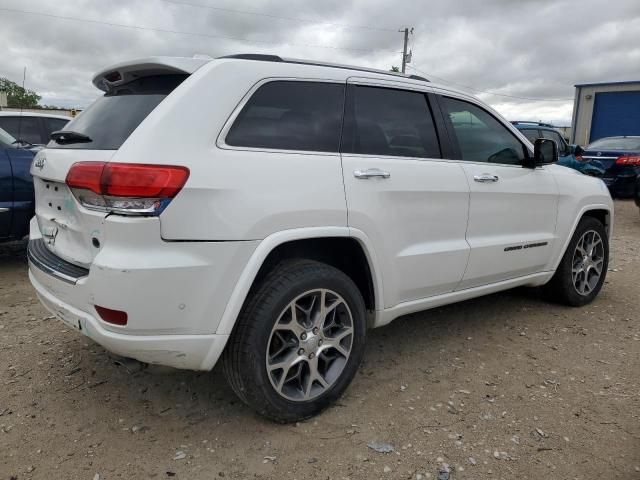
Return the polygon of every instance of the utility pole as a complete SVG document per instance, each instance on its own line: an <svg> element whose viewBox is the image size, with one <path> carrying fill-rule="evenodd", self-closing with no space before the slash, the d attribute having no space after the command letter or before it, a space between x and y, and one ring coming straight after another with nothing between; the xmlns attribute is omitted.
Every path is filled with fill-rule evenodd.
<svg viewBox="0 0 640 480"><path fill-rule="evenodd" d="M405 73L406 68L406 64L411 62L411 52L407 52L408 44L409 33L413 33L413 28L409 29L408 27L398 31L404 33L404 43L402 57L402 62L401 73Z"/></svg>

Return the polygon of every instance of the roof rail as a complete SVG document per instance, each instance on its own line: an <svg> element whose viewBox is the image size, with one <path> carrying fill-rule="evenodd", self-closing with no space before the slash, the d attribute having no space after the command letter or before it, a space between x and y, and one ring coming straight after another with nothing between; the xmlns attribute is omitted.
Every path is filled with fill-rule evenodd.
<svg viewBox="0 0 640 480"><path fill-rule="evenodd" d="M400 73L370 68L324 62L319 62L300 59L293 59L283 58L277 55L261 54L250 54L238 54L222 56L217 58L224 59L238 59L258 61L277 62L315 66L320 66L366 72L386 75L408 79L429 82L427 78L417 75L408 75Z"/></svg>
<svg viewBox="0 0 640 480"><path fill-rule="evenodd" d="M237 54L222 56L216 58L223 59L239 59L259 61L278 62L282 62L284 61L281 57L276 55L262 54L254 54L248 53L250 54Z"/></svg>
<svg viewBox="0 0 640 480"><path fill-rule="evenodd" d="M542 122L530 121L512 121L511 123L514 125L524 124L528 124L553 128L557 128L554 125Z"/></svg>

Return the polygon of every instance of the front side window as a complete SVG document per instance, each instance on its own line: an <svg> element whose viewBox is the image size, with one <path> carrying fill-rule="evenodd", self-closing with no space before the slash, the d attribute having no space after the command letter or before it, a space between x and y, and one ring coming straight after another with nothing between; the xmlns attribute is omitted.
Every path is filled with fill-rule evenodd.
<svg viewBox="0 0 640 480"><path fill-rule="evenodd" d="M506 127L486 111L471 103L464 101L447 97L441 97L441 104L445 118L449 120L451 128L459 146L461 160L476 162L483 162L513 165L521 164L525 158L525 147Z"/></svg>
<svg viewBox="0 0 640 480"><path fill-rule="evenodd" d="M227 145L242 147L325 152L338 152L339 148L344 98L344 85L324 82L290 81L274 81L261 86L245 105L227 134L225 141Z"/></svg>
<svg viewBox="0 0 640 480"><path fill-rule="evenodd" d="M354 86L351 91L353 112L345 122L345 131L343 137L343 152L373 155L384 155L406 157L441 158L440 148L426 94L419 92L376 87Z"/></svg>
<svg viewBox="0 0 640 480"><path fill-rule="evenodd" d="M7 132L1 128L0 129L0 146L7 147L14 146L16 141L16 139Z"/></svg>

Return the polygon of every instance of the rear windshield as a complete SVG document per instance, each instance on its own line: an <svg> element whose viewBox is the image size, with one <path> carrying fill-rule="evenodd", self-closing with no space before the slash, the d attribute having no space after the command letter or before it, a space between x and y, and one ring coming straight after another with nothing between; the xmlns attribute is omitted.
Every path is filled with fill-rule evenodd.
<svg viewBox="0 0 640 480"><path fill-rule="evenodd" d="M116 87L99 98L78 116L64 127L63 131L70 131L89 137L90 141L56 143L52 141L46 146L50 148L71 149L117 150L154 108L160 104L188 75L160 75L144 77Z"/></svg>
<svg viewBox="0 0 640 480"><path fill-rule="evenodd" d="M640 150L640 137L612 137L610 138L600 139L590 144L586 149L593 150L591 149L600 150Z"/></svg>

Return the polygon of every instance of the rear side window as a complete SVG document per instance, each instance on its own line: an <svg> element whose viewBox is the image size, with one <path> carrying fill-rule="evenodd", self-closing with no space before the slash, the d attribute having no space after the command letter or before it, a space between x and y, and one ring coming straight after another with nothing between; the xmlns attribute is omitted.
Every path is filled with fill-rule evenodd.
<svg viewBox="0 0 640 480"><path fill-rule="evenodd" d="M521 131L527 139L533 143L539 138L540 138L540 134L539 130L535 129L523 129L525 130L521 130Z"/></svg>
<svg viewBox="0 0 640 480"><path fill-rule="evenodd" d="M70 131L89 137L90 141L57 143L53 140L48 144L49 148L112 150L118 149L147 116L185 79L188 75L160 75L140 78L128 83L116 87L99 98L78 116L73 120L64 126L63 130Z"/></svg>
<svg viewBox="0 0 640 480"><path fill-rule="evenodd" d="M343 147L344 152L373 155L408 157L441 158L441 152L426 94L418 92L377 87L353 86L350 91L351 114L346 118Z"/></svg>
<svg viewBox="0 0 640 480"><path fill-rule="evenodd" d="M340 84L300 81L274 81L261 86L250 99L239 114L227 135L225 141L227 145L242 147L327 152L339 152L339 147L344 97L344 86Z"/></svg>
<svg viewBox="0 0 640 480"><path fill-rule="evenodd" d="M52 118L43 118L45 124L45 128L47 135L48 135L55 131L62 130L71 119L67 120Z"/></svg>
<svg viewBox="0 0 640 480"><path fill-rule="evenodd" d="M559 133L546 130L542 130L543 139L544 138L552 140L556 142L559 154L562 155L566 154L565 142L562 138Z"/></svg>
<svg viewBox="0 0 640 480"><path fill-rule="evenodd" d="M598 140L588 145L587 149L606 150L640 150L640 137L611 137Z"/></svg>
<svg viewBox="0 0 640 480"><path fill-rule="evenodd" d="M441 105L446 120L448 120L459 147L462 161L483 162L514 165L521 164L525 158L524 145L501 123L486 111L471 103L447 97L440 97Z"/></svg>
<svg viewBox="0 0 640 480"><path fill-rule="evenodd" d="M0 127L17 139L25 141L34 144L38 144L47 143L42 138L40 131L39 119L37 117L21 116L13 116L11 117L0 117Z"/></svg>

